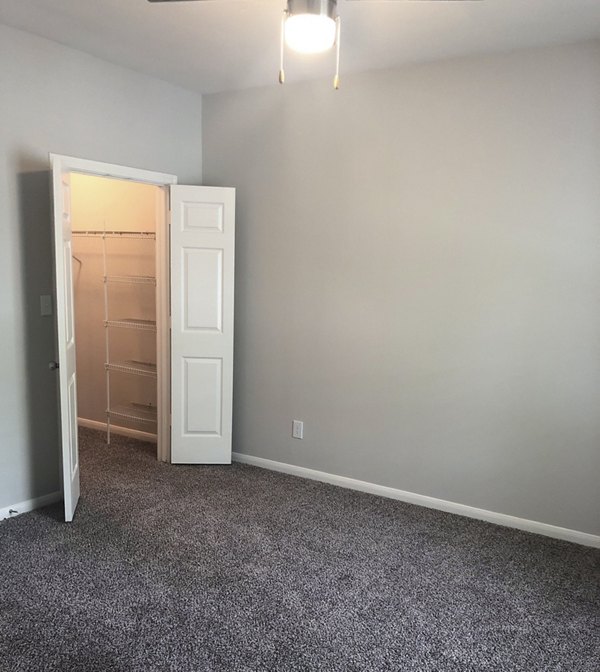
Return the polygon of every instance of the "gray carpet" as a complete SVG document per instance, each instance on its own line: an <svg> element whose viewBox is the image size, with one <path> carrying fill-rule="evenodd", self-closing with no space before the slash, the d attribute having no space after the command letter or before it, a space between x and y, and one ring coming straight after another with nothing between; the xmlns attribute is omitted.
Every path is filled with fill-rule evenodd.
<svg viewBox="0 0 600 672"><path fill-rule="evenodd" d="M217 467L181 467L156 463L151 445L119 439L108 449L98 434L82 431L82 496L74 523L62 524L60 507L54 506L0 523L0 671L5 672L39 672L364 671L539 671L598 672L600 668L600 551L577 546L368 495L245 466Z"/></svg>

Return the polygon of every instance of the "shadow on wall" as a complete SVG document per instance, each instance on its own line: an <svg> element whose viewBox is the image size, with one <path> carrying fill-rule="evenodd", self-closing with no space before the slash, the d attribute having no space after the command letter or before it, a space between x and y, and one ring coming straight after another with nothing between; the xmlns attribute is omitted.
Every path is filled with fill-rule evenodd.
<svg viewBox="0 0 600 672"><path fill-rule="evenodd" d="M28 490L38 496L60 490L58 401L57 372L49 369L49 363L56 358L55 316L54 312L55 304L53 274L53 229L50 191L51 173L47 169L34 172L18 172L17 179L19 210L19 220L16 224L21 235L22 281L22 304L24 308L24 341L22 345L25 365L24 377L26 396L27 438L29 473ZM53 316L41 316L40 295L52 295ZM15 164L31 166L31 161L22 158Z"/></svg>

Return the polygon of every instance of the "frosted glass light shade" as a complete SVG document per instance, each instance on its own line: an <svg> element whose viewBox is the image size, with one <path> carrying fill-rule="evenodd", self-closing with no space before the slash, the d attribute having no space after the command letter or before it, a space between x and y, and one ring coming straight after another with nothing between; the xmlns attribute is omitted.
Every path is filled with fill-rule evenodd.
<svg viewBox="0 0 600 672"><path fill-rule="evenodd" d="M285 40L287 45L295 51L302 53L320 53L329 49L334 45L336 33L336 22L325 14L303 13L301 14L293 14L285 20Z"/></svg>

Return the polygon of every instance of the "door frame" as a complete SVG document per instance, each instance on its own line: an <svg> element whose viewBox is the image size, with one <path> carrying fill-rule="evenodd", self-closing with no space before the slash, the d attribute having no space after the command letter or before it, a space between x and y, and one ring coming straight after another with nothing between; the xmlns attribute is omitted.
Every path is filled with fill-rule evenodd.
<svg viewBox="0 0 600 672"><path fill-rule="evenodd" d="M170 418L171 414L170 381L170 280L169 272L170 262L169 236L170 216L169 187L177 183L178 179L175 175L51 153L49 153L50 163L54 174L76 173L139 182L164 187L157 197L156 212L163 211L163 222L157 221L156 248L157 304L156 308L157 334L157 391L160 413L157 426L157 460L165 462L170 462ZM65 196L61 181L61 198L59 202L63 202ZM62 464L61 473L64 477ZM62 448L60 452L62 462Z"/></svg>

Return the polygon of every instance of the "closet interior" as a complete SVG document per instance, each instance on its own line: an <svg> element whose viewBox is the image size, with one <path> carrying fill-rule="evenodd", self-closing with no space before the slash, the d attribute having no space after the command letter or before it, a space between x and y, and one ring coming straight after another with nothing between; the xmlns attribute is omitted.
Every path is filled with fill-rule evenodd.
<svg viewBox="0 0 600 672"><path fill-rule="evenodd" d="M163 188L148 184L81 174L71 174L71 210L77 378L78 425L105 431L108 444L114 432L156 442L158 434L160 396L158 392L157 357L157 263L158 259L157 232L164 219L164 193Z"/></svg>

